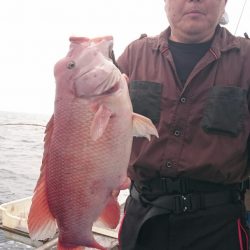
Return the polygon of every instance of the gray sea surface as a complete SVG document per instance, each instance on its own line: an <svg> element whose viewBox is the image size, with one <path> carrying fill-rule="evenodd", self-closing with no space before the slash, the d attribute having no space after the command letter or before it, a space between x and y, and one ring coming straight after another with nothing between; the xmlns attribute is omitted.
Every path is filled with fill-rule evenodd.
<svg viewBox="0 0 250 250"><path fill-rule="evenodd" d="M0 111L0 204L24 198L32 195L37 179L39 175L43 151L43 141L45 128L50 116L34 114L18 113L5 112ZM7 238L6 237L2 230L0 230L0 249L32 249L30 246L16 242Z"/></svg>

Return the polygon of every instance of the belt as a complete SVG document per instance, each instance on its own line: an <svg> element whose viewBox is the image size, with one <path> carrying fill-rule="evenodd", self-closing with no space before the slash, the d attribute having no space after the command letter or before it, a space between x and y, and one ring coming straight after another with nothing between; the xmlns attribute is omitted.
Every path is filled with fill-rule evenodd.
<svg viewBox="0 0 250 250"><path fill-rule="evenodd" d="M199 192L214 192L228 190L241 190L242 192L243 187L243 183L228 184L224 184L216 183L205 181L196 180L188 178L175 178L165 177L161 177L159 178L155 178L148 181L140 182L134 182L134 184L139 191L144 193L171 194L185 194Z"/></svg>
<svg viewBox="0 0 250 250"><path fill-rule="evenodd" d="M130 191L130 196L134 199L140 202L145 205L149 205L163 209L177 214L188 212L193 212L199 210L231 203L236 203L242 201L241 192L234 190L229 190L217 192L209 193L197 193L177 195L163 195L158 197L154 199L149 199L144 195L138 191L134 185L132 185Z"/></svg>

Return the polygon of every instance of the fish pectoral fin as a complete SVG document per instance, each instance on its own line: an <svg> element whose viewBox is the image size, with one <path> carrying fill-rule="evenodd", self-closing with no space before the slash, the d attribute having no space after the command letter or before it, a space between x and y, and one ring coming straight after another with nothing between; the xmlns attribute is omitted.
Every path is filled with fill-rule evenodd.
<svg viewBox="0 0 250 250"><path fill-rule="evenodd" d="M56 220L55 219L52 215L49 209L46 193L45 180L45 174L43 173L40 177L39 182L36 187L35 192L32 198L32 202L28 217L28 224L29 234L32 240L44 240L50 238L51 238L55 235L57 228Z"/></svg>
<svg viewBox="0 0 250 250"><path fill-rule="evenodd" d="M90 134L91 138L95 141L99 139L103 134L109 122L112 112L104 105L100 105L100 106L95 114L95 115L90 128Z"/></svg>
<svg viewBox="0 0 250 250"><path fill-rule="evenodd" d="M155 135L158 139L159 136L156 128L150 119L144 116L134 113L133 114L133 136L140 137L146 137L150 142L150 137L151 135Z"/></svg>
<svg viewBox="0 0 250 250"><path fill-rule="evenodd" d="M116 198L112 195L110 199L99 218L106 226L113 229L116 228L119 222L120 218L120 206Z"/></svg>

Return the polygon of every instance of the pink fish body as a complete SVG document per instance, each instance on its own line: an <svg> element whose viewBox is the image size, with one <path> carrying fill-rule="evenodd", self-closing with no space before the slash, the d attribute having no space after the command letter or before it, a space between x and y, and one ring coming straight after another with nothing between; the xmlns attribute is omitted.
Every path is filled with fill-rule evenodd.
<svg viewBox="0 0 250 250"><path fill-rule="evenodd" d="M54 114L47 126L45 140L44 153L40 176L33 197L28 222L30 236L34 239L44 239L52 237L58 228L59 232L58 249L81 249L85 246L100 249L106 249L95 241L92 232L93 223L100 217L109 227L114 228L119 224L120 209L115 194L118 190L128 188L127 168L130 155L133 136L143 136L149 139L151 135L158 136L157 131L149 119L133 113L128 91L126 79L108 57L112 49L113 41L111 36L92 39L77 37L70 37L71 44L68 54L55 65L56 92Z"/></svg>

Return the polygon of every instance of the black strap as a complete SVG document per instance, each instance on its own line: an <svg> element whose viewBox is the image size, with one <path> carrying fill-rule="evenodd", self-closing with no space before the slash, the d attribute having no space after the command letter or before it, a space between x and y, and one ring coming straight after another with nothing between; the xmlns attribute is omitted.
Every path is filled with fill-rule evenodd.
<svg viewBox="0 0 250 250"><path fill-rule="evenodd" d="M216 183L205 181L196 180L188 178L178 178L162 177L158 177L160 178L155 178L148 181L142 182L134 182L134 184L139 191L145 193L156 193L157 195L162 194L186 194L196 192L213 192L229 190L242 190L242 183L228 184L224 184Z"/></svg>
<svg viewBox="0 0 250 250"><path fill-rule="evenodd" d="M150 205L156 207L161 208L170 212L177 213L177 214L187 212L192 212L196 211L200 209L205 209L211 207L218 206L230 203L234 203L242 200L240 191L232 190L228 190L219 192L209 193L197 193L178 195L164 195L157 198L151 200L146 197L136 189L134 185L132 185L130 192L131 197L140 202L146 205Z"/></svg>

